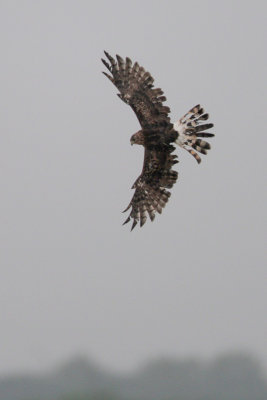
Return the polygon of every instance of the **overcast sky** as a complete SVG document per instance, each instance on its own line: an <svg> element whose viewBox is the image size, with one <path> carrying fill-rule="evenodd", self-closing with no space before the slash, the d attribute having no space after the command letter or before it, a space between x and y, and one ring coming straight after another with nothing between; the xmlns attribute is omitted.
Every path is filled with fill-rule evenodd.
<svg viewBox="0 0 267 400"><path fill-rule="evenodd" d="M195 1L22 1L2 0L0 4L0 30L1 52L0 75L0 186L0 372L46 368L77 353L86 354L104 365L119 370L129 369L152 356L213 356L222 351L247 350L256 354L267 364L266 291L266 168L266 50L264 39L267 9L264 1ZM121 226L126 216L120 212L128 205L133 193L130 188L142 168L143 150L140 146L130 146L130 136L140 128L133 111L116 96L117 90L101 73L104 68L100 61L104 49L136 60L153 74L156 86L163 87L174 122L195 104L202 103L215 125L212 149L199 166L188 153L179 149L179 179L172 191L172 196L162 215L130 233L130 225Z"/></svg>

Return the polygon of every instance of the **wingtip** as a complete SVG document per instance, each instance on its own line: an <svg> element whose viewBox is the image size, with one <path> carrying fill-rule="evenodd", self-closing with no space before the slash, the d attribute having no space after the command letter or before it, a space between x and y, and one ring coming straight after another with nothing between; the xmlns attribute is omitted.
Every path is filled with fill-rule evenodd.
<svg viewBox="0 0 267 400"><path fill-rule="evenodd" d="M130 217L128 217L123 224L123 225L127 224L130 220Z"/></svg>
<svg viewBox="0 0 267 400"><path fill-rule="evenodd" d="M114 83L114 81L113 77L106 73L107 72L102 71L103 74L113 83Z"/></svg>
<svg viewBox="0 0 267 400"><path fill-rule="evenodd" d="M126 207L127 208L123 210L122 213L124 213L130 209L131 205L131 203Z"/></svg>
<svg viewBox="0 0 267 400"><path fill-rule="evenodd" d="M123 62L123 60L121 56L117 54L116 55L117 61L119 62Z"/></svg>
<svg viewBox="0 0 267 400"><path fill-rule="evenodd" d="M131 228L131 231L134 229L137 224L137 222L138 221L134 220Z"/></svg>
<svg viewBox="0 0 267 400"><path fill-rule="evenodd" d="M155 218L155 212L154 211L150 211L148 214L151 222L153 222Z"/></svg>
<svg viewBox="0 0 267 400"><path fill-rule="evenodd" d="M142 227L146 222L147 218L146 218L142 220L141 218L140 222L140 227Z"/></svg>
<svg viewBox="0 0 267 400"><path fill-rule="evenodd" d="M110 70L110 67L108 63L105 59L101 58L102 63Z"/></svg>

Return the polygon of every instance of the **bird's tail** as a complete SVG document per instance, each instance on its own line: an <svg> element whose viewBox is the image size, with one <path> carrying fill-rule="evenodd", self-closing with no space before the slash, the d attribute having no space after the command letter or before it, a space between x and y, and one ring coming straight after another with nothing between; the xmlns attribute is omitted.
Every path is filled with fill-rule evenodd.
<svg viewBox="0 0 267 400"><path fill-rule="evenodd" d="M207 154L207 150L211 148L210 144L206 141L201 138L212 137L214 136L214 134L206 132L205 131L213 127L213 123L202 123L202 121L206 121L209 117L209 114L205 113L204 108L198 105L193 108L179 120L174 124L174 128L178 133L178 137L176 143L181 147L188 151L196 160L199 164L202 161L198 153Z"/></svg>

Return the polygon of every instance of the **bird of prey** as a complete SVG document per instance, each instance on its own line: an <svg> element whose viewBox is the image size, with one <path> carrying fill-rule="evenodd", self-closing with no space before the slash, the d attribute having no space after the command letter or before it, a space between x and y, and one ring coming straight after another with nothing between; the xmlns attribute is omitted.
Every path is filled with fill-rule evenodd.
<svg viewBox="0 0 267 400"><path fill-rule="evenodd" d="M148 215L153 222L156 212L161 213L171 195L168 189L172 188L178 177L178 172L172 169L173 165L178 163L177 156L172 154L175 149L175 144L186 150L200 163L201 159L198 153L206 154L211 145L201 138L209 138L215 135L206 131L214 126L210 123L201 123L210 117L199 104L194 107L179 120L173 124L169 118L170 108L162 104L167 100L162 90L154 87L154 80L149 72L142 67L136 62L133 64L130 58L124 59L117 54L115 59L104 51L108 61L102 59L110 74L103 72L116 87L119 91L118 95L126 104L130 105L137 117L142 129L132 135L130 140L131 144L138 144L144 146L144 160L142 172L131 188L136 190L130 203L124 212L131 208L130 214L124 223L125 224L132 220L132 231L139 221L141 228L146 221Z"/></svg>

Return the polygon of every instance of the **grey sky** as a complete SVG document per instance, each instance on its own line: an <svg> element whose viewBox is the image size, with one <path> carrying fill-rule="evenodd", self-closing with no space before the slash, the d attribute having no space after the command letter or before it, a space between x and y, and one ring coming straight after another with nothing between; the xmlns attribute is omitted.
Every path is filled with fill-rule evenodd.
<svg viewBox="0 0 267 400"><path fill-rule="evenodd" d="M183 356L192 355L209 356L225 350L245 349L256 352L267 365L266 278L265 236L266 232L266 190L264 176L266 153L266 53L264 43L266 16L265 2L168 1L164 2L138 1L74 1L0 1L0 38L1 44L0 95L0 178L1 190L0 213L0 372L46 367L77 352L88 354L104 364L119 369L130 368L144 359L161 355ZM216 137L212 141L212 149L199 167L190 155L179 150L179 180L172 191L171 200L161 216L130 233L129 226L120 226L126 217L120 213L128 204L132 195L130 188L142 168L143 148L129 145L130 135L140 128L133 111L118 99L115 87L101 74L103 49L137 61L151 72L157 86L163 87L175 121L199 101L206 108L215 124Z"/></svg>

